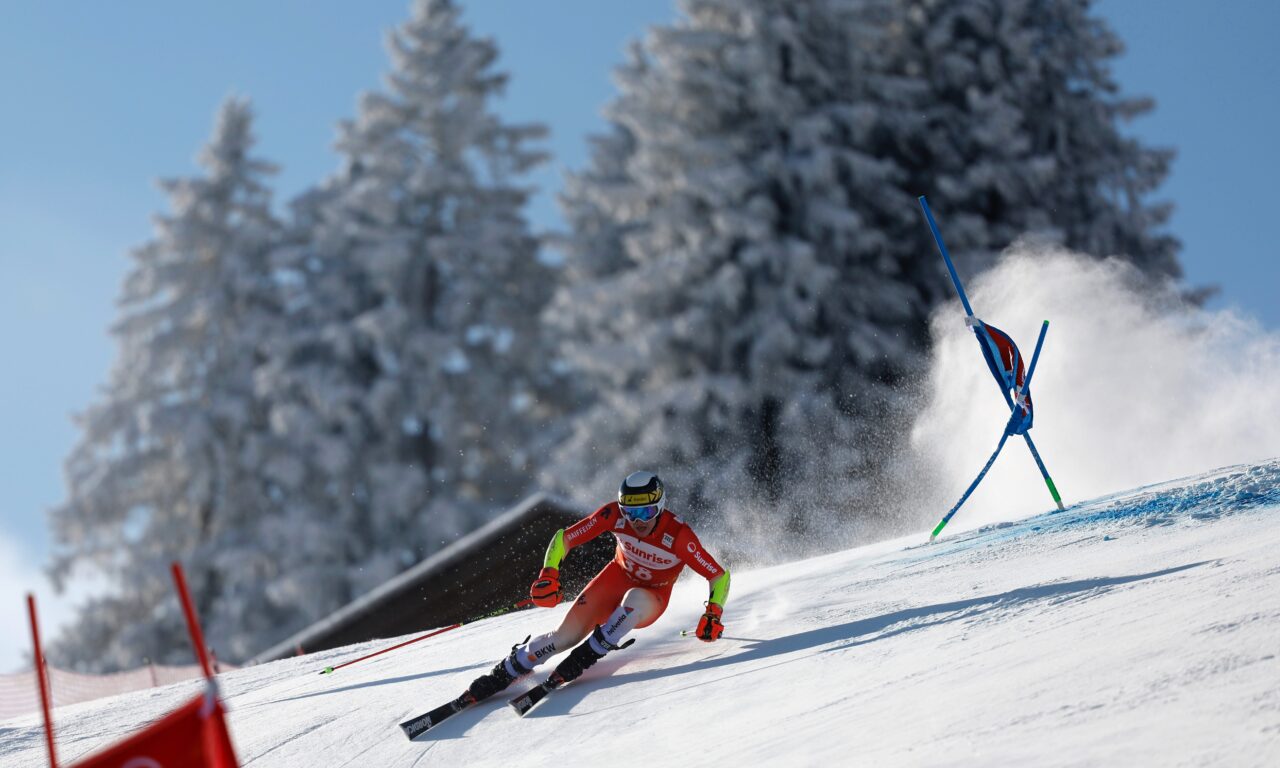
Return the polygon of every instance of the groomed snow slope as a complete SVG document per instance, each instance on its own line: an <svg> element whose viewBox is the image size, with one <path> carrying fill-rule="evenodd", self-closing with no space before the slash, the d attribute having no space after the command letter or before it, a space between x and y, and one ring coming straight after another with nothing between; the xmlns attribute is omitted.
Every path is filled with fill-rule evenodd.
<svg viewBox="0 0 1280 768"><path fill-rule="evenodd" d="M221 678L234 739L243 765L312 768L323 766L827 765L1280 765L1280 459L1110 496L1054 513L944 537L934 545L920 545L925 534L776 567L735 573L723 641L709 645L678 636L695 623L706 590L702 581L685 576L664 619L521 720L498 697L409 743L395 723L453 696L522 637L555 624L566 608L517 614L472 625L324 677L317 670L390 644L382 641L236 671ZM197 684L187 683L59 709L55 716L62 760L75 759L122 736L190 696ZM45 765L38 717L0 722L0 764L16 767Z"/></svg>

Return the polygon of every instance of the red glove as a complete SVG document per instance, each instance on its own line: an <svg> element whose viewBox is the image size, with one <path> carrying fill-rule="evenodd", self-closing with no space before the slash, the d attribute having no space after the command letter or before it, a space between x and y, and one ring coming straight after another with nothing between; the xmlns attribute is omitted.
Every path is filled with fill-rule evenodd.
<svg viewBox="0 0 1280 768"><path fill-rule="evenodd" d="M721 619L723 608L718 604L707 602L707 610L701 618L696 631L696 637L705 642L713 642L722 636L724 629Z"/></svg>
<svg viewBox="0 0 1280 768"><path fill-rule="evenodd" d="M557 605L561 598L561 589L558 574L558 569L545 567L541 571L537 580L531 585L530 596L535 606L549 608Z"/></svg>

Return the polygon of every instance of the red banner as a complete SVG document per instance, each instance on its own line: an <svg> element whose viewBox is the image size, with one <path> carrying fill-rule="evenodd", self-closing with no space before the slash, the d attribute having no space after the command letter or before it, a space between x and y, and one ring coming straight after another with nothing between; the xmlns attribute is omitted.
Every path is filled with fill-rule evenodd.
<svg viewBox="0 0 1280 768"><path fill-rule="evenodd" d="M73 768L237 768L237 762L215 690L212 685L208 691L125 740L74 764Z"/></svg>

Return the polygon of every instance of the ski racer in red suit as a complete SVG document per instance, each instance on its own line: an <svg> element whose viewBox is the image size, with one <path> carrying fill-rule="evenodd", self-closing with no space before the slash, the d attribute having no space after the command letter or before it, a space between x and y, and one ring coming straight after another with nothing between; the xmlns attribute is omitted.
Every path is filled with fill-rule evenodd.
<svg viewBox="0 0 1280 768"><path fill-rule="evenodd" d="M729 573L705 550L691 528L664 506L664 488L657 474L642 471L630 474L619 488L618 501L605 504L588 517L556 533L549 546L539 578L531 585L530 595L536 606L553 607L561 600L559 568L568 551L609 531L617 540L616 555L583 590L556 630L524 640L488 673L475 680L467 690L476 701L487 698L564 649L577 645L557 666L553 675L568 683L609 652L619 650L635 641L619 642L631 629L644 628L658 619L666 609L673 586L686 565L710 581L710 595L696 632L700 640L712 642L723 634L721 618L730 583Z"/></svg>

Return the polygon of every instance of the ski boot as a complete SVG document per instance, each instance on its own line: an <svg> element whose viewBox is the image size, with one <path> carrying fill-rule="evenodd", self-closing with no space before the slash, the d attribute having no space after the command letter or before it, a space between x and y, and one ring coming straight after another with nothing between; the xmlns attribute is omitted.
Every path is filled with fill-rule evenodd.
<svg viewBox="0 0 1280 768"><path fill-rule="evenodd" d="M472 703L481 701L508 687L515 679L532 671L531 667L525 665L517 653L517 648L529 640L528 636L523 642L512 646L510 654L505 658L497 663L490 672L477 678L470 684L464 697L470 698Z"/></svg>
<svg viewBox="0 0 1280 768"><path fill-rule="evenodd" d="M601 627L597 626L588 638L572 650L568 656L558 664L551 677L558 680L561 685L575 679L611 651L621 650L632 644L635 639L630 639L620 645L614 645L606 640Z"/></svg>

